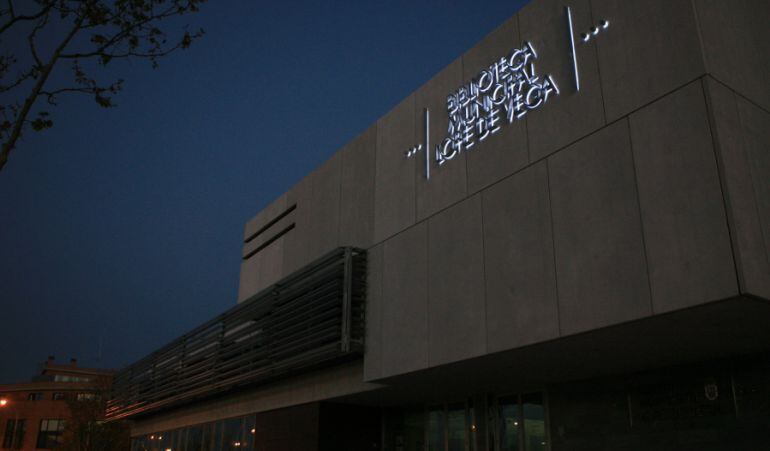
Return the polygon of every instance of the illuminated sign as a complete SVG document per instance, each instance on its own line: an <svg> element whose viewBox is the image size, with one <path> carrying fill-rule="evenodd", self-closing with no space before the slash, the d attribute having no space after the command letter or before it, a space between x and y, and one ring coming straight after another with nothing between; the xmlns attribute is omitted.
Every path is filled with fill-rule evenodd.
<svg viewBox="0 0 770 451"><path fill-rule="evenodd" d="M468 151L500 131L502 127L524 117L530 111L545 105L552 96L560 95L560 90L551 75L538 75L535 64L538 55L531 43L525 41L521 47L513 49L509 54L494 61L469 82L447 96L447 111L449 122L446 137L432 149L429 142L430 110L424 109L425 133L424 143L411 148L405 154L406 158L412 158L424 150L425 158L425 177L430 180L431 157L440 167L463 152ZM565 7L566 11L576 91L580 91L580 83L571 8ZM594 26L586 33L580 34L584 44L609 26L609 21L602 19L598 26Z"/></svg>
<svg viewBox="0 0 770 451"><path fill-rule="evenodd" d="M447 110L449 117L448 135L435 149L435 158L439 167L462 152L473 148L477 143L482 142L499 131L501 127L525 116L527 112L545 104L551 95L558 95L560 91L550 75L541 77L537 75L534 62L537 58L537 53L530 43L526 42L521 48L515 49L507 56L501 58L479 73L477 77L447 97Z"/></svg>

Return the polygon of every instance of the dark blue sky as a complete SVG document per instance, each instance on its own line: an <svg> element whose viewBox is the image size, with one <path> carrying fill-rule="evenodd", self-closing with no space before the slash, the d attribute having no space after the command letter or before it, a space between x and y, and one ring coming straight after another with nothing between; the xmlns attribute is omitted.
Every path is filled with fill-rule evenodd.
<svg viewBox="0 0 770 451"><path fill-rule="evenodd" d="M212 1L184 21L206 30L206 36L187 50L163 60L156 71L143 61L111 63L108 74L126 79L115 109L100 109L89 97L62 98L54 113L55 128L41 133L27 133L0 176L0 383L27 380L49 353L64 361L76 356L82 365L116 367L127 365L236 303L243 226L246 221L521 7L525 0L471 2L425 1L360 2L267 2L243 1ZM100 340L103 358L97 360Z"/></svg>

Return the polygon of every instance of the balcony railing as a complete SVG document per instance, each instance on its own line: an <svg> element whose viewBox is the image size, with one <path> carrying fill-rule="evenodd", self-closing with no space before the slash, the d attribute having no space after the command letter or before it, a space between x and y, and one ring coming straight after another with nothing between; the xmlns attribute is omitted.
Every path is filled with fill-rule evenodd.
<svg viewBox="0 0 770 451"><path fill-rule="evenodd" d="M360 356L363 350L366 259L364 250L349 248L339 248L303 268L148 356L118 372L114 378L112 396L107 409L107 419L120 419L180 405L246 386L253 386L333 364Z"/></svg>

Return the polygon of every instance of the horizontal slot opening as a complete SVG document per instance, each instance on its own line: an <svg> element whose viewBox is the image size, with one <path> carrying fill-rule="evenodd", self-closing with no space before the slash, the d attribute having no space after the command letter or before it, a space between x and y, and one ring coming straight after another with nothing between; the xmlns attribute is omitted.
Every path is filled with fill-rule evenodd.
<svg viewBox="0 0 770 451"><path fill-rule="evenodd" d="M243 261L248 259L287 233L295 227L295 223L292 223L279 232L274 236L244 256L243 257Z"/></svg>
<svg viewBox="0 0 770 451"><path fill-rule="evenodd" d="M293 205L270 221L268 223L244 240L245 243L248 243L264 232L279 221L296 209L297 205L293 203Z"/></svg>

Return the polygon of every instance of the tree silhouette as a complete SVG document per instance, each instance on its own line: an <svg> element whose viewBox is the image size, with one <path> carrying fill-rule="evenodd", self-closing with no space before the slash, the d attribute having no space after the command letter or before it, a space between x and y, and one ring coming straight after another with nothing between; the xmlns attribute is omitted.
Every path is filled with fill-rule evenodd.
<svg viewBox="0 0 770 451"><path fill-rule="evenodd" d="M93 389L78 396L68 398L67 403L71 414L65 424L61 439L57 447L57 451L128 451L130 444L130 430L128 424L124 421L103 421L110 393L110 379L100 378L94 384Z"/></svg>
<svg viewBox="0 0 770 451"><path fill-rule="evenodd" d="M159 59L177 50L189 47L193 41L203 35L203 29L191 32L184 27L177 36L171 37L162 27L175 17L198 11L204 0L19 0L0 0L0 33L0 143L0 171L5 166L8 156L26 130L39 131L54 126L50 113L38 105L43 98L46 106L55 106L60 95L74 93L92 96L98 105L105 108L115 106L111 97L121 89L124 80L120 79L107 83L99 82L88 73L93 69L88 60L104 67L116 59L144 59L156 68ZM50 86L49 77L56 66L68 62L73 76L65 86Z"/></svg>

